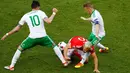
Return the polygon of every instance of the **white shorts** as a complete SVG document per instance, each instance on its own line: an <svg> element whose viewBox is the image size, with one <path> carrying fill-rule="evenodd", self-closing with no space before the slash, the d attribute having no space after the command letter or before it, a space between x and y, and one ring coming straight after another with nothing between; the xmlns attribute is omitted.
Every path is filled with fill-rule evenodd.
<svg viewBox="0 0 130 73"><path fill-rule="evenodd" d="M68 49L67 56L70 57L71 57L75 49ZM83 51L79 50L77 50L78 54L82 57L83 57L84 53Z"/></svg>

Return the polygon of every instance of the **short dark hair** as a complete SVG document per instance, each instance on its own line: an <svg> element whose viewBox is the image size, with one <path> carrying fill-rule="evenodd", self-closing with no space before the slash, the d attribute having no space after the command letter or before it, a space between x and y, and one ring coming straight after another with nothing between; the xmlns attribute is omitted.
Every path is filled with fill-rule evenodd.
<svg viewBox="0 0 130 73"><path fill-rule="evenodd" d="M90 2L88 2L84 4L83 7L88 7L93 8L93 4Z"/></svg>
<svg viewBox="0 0 130 73"><path fill-rule="evenodd" d="M34 0L31 5L32 10L34 8L40 7L40 3L38 1Z"/></svg>

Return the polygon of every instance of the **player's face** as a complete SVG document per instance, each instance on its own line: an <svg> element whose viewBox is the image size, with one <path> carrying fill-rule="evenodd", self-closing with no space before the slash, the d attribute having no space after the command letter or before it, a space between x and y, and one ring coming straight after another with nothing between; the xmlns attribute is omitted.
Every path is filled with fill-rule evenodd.
<svg viewBox="0 0 130 73"><path fill-rule="evenodd" d="M88 14L91 14L91 9L88 7L83 8L85 9L85 12L86 10Z"/></svg>

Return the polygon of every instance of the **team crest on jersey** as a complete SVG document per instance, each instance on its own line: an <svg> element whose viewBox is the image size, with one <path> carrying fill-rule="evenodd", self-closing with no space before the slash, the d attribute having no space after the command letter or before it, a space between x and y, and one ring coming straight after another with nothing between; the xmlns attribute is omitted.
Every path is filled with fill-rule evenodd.
<svg viewBox="0 0 130 73"><path fill-rule="evenodd" d="M85 41L85 39L80 37L78 37L78 40L83 41Z"/></svg>

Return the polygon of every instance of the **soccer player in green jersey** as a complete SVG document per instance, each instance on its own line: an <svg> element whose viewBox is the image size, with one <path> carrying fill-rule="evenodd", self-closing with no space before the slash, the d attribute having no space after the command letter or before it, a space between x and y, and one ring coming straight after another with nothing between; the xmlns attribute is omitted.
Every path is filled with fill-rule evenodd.
<svg viewBox="0 0 130 73"><path fill-rule="evenodd" d="M100 43L99 43L105 35L105 32L103 19L100 13L100 12L95 9L94 9L93 5L89 2L83 5L84 8L88 13L89 14L92 16L89 18L81 17L81 19L86 20L91 22L92 26L92 32L89 37L88 39L91 43L92 45L96 45L100 48L99 51L100 52L104 52L108 51L109 48L104 46Z"/></svg>
<svg viewBox="0 0 130 73"><path fill-rule="evenodd" d="M1 40L5 40L5 38L14 33L20 30L22 26L26 23L28 25L30 32L29 36L23 41L16 51L13 57L10 65L9 66L5 66L4 68L10 70L14 70L14 67L18 59L19 58L22 51L30 48L36 46L34 45L48 46L53 47L53 51L54 50L56 54L62 62L64 66L67 66L68 64L65 60L60 50L52 40L46 33L44 25L44 21L49 24L50 24L58 11L56 8L53 8L52 11L53 12L51 16L48 18L46 14L41 10L40 9L40 3L37 1L33 1L31 5L32 11L29 12L24 15L19 22L19 24L12 30L4 35L1 39Z"/></svg>

